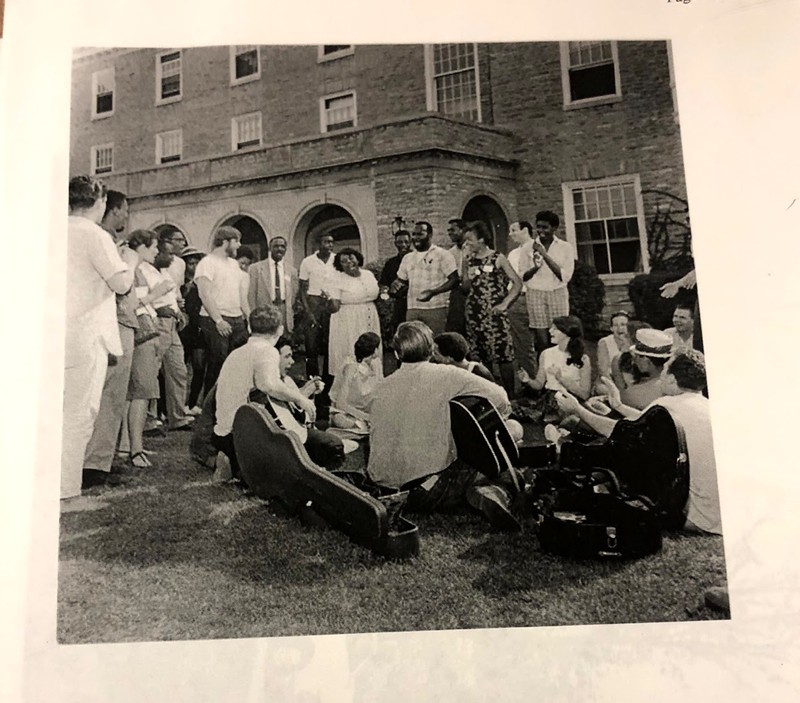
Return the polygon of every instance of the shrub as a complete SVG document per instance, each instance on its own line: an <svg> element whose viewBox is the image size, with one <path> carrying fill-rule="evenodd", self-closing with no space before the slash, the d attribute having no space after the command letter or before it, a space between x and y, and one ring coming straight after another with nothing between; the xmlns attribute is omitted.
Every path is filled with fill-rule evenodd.
<svg viewBox="0 0 800 703"><path fill-rule="evenodd" d="M596 338L600 331L600 319L605 303L605 286L593 266L576 259L574 273L568 285L570 313L580 318L583 324L585 337Z"/></svg>
<svg viewBox="0 0 800 703"><path fill-rule="evenodd" d="M658 329L664 329L671 326L672 315L676 304L681 303L694 304L696 300L696 290L680 289L675 297L668 299L661 296L660 287L666 283L677 280L690 271L692 267L682 269L653 271L647 274L641 274L633 278L628 285L629 296L634 308L636 319L643 320Z"/></svg>

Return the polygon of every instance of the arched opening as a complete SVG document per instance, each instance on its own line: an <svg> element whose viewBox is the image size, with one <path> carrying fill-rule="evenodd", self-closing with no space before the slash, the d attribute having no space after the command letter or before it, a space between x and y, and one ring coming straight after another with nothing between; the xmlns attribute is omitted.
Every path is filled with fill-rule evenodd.
<svg viewBox="0 0 800 703"><path fill-rule="evenodd" d="M477 195L469 200L464 208L462 218L466 221L482 221L489 227L494 234L495 240L495 249L502 252L508 251L508 232L509 226L508 221L502 208L492 197L485 195Z"/></svg>
<svg viewBox="0 0 800 703"><path fill-rule="evenodd" d="M266 233L259 223L252 217L245 215L235 215L226 219L220 226L232 226L241 232L242 237L241 241L242 245L246 245L253 253L257 260L263 260L268 254L268 246Z"/></svg>
<svg viewBox="0 0 800 703"><path fill-rule="evenodd" d="M349 247L362 251L361 237L358 226L352 215L342 206L331 204L314 206L303 216L298 224L293 240L295 260L299 262L303 258L316 250L317 237L323 234L330 234L334 237L336 251Z"/></svg>

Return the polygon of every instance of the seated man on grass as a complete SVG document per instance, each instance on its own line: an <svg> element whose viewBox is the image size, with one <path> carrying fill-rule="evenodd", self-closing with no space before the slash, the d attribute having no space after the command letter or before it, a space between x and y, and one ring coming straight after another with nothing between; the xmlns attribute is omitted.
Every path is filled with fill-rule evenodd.
<svg viewBox="0 0 800 703"><path fill-rule="evenodd" d="M410 491L407 506L413 512L446 512L468 504L483 513L493 527L503 530L519 530L520 526L509 510L510 495L504 487L479 479L477 471L456 458L456 450L450 427L449 401L459 396L474 395L490 400L504 419L512 411L506 392L502 387L455 366L431 363L434 347L433 332L424 322L412 321L399 325L393 340L393 348L402 366L377 386L370 404L371 448L367 471L369 478L379 486Z"/></svg>
<svg viewBox="0 0 800 703"><path fill-rule="evenodd" d="M434 361L464 369L488 381L495 382L493 375L487 367L477 361L467 361L466 357L470 351L467 340L460 334L456 332L446 332L438 335L434 338L435 345L434 352Z"/></svg>
<svg viewBox="0 0 800 703"><path fill-rule="evenodd" d="M275 346L283 331L282 317L279 309L272 304L254 309L249 317L251 336L245 345L233 350L223 362L216 385L216 418L212 443L230 462L230 471L234 478L239 478L239 469L233 444L232 428L236 411L249 400L251 391L258 390L275 399L293 403L304 412L311 423L316 418L315 404L295 387L285 383L280 376L280 355Z"/></svg>
<svg viewBox="0 0 800 703"><path fill-rule="evenodd" d="M713 450L709 408L709 401L702 393L706 385L705 361L702 353L692 350L681 350L664 365L660 379L663 395L641 411L623 404L620 399L619 391L610 379L603 378L610 407L627 419L635 420L655 405L663 406L682 427L685 433L689 462L690 478L687 519L684 529L717 534L722 534L715 462ZM579 416L581 421L603 436L609 437L618 422L596 414L584 406L571 394L562 392L557 395L557 402L562 411Z"/></svg>

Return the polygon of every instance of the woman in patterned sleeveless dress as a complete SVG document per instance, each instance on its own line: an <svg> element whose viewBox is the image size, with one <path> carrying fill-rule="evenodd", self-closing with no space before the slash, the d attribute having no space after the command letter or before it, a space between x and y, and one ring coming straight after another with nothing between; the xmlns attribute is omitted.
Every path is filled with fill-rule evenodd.
<svg viewBox="0 0 800 703"><path fill-rule="evenodd" d="M501 381L509 396L513 395L515 383L514 370L514 352L507 310L521 292L522 283L504 255L495 252L493 234L484 222L472 222L468 226L465 234L461 276L463 290L467 291L466 312L466 328L468 340L473 351L477 353L484 364L492 370L497 365Z"/></svg>

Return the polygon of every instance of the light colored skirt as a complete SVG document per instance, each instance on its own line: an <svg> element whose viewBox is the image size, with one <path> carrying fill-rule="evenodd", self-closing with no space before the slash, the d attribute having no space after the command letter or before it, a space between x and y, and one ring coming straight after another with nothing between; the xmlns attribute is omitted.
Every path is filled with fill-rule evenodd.
<svg viewBox="0 0 800 703"><path fill-rule="evenodd" d="M338 312L332 314L330 320L330 326L328 352L329 356L328 362L329 372L332 376L338 375L346 362L355 359L354 345L359 336L366 332L372 332L380 336L380 323L378 313L374 303L342 304ZM382 349L378 357L382 368Z"/></svg>

